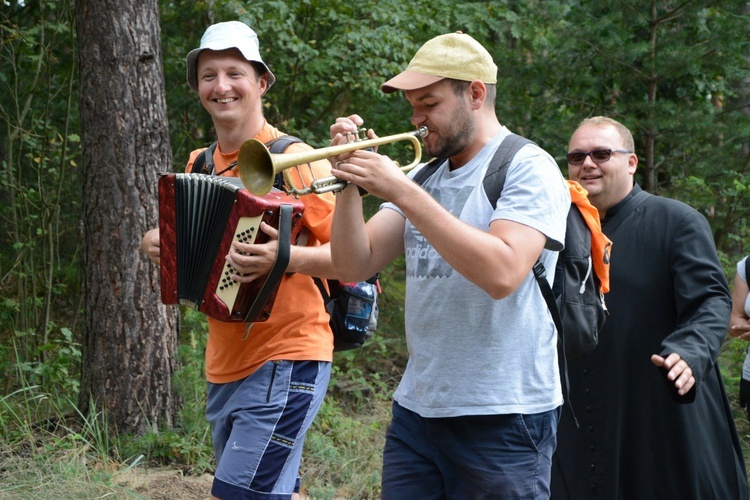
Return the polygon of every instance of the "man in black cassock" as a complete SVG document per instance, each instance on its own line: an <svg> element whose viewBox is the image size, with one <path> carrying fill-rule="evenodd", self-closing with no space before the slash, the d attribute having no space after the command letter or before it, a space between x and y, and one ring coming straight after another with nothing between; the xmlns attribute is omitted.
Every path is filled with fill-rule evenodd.
<svg viewBox="0 0 750 500"><path fill-rule="evenodd" d="M681 202L648 194L635 184L633 177L638 161L631 132L617 121L602 117L585 119L571 137L568 150L569 176L588 190L591 203L599 209L604 233L612 240L610 279L611 291L606 297L609 316L600 334L598 348L582 357L569 360L570 397L578 428L566 406L559 425L557 450L552 464L552 499L575 499L600 498L609 500L692 499L748 499L747 477L737 432L716 359L727 329L732 301L708 223L700 213Z"/></svg>

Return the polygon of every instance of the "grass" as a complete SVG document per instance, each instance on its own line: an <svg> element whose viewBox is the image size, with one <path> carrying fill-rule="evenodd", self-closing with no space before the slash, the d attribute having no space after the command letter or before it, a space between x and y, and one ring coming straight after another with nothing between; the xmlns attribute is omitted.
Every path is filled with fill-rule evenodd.
<svg viewBox="0 0 750 500"><path fill-rule="evenodd" d="M148 432L139 436L113 435L105 415L94 410L88 415L80 414L70 399L45 392L41 386L24 383L26 387L0 398L0 499L152 498L148 492L132 487L118 480L132 469L168 467L186 476L196 476L212 472L214 464L210 430L204 416L206 392L203 361L205 345L205 324L201 315L188 311L184 315L180 350L181 370L175 375L175 385L183 404L174 429ZM311 498L379 498L381 450L390 413L390 396L402 368L393 360L403 364L405 357L392 351L404 351L403 341L395 334L388 335L384 316L379 334L366 346L355 351L337 353L329 392L308 436L302 471L304 488ZM179 496L183 498L202 498L197 496Z"/></svg>
<svg viewBox="0 0 750 500"><path fill-rule="evenodd" d="M46 394L39 386L30 385L0 398L0 499L171 498L162 491L161 496L119 480L131 470L166 466L187 477L210 473L213 467L213 454L208 426L203 415L206 385L203 375L203 325L200 318L188 312L183 323L182 370L177 374L176 383L183 405L175 429L151 432L141 436L113 436L104 414L93 411L86 415L80 414L68 398ZM390 418L390 397L405 363L405 347L399 331L400 312L396 311L393 318L382 317L378 335L366 346L355 351L336 353L331 385L323 406L308 435L301 470L304 488L312 499L379 498L381 455L386 427ZM738 407L737 394L746 343L729 339L722 350L720 361L745 456L750 458L750 423L744 410ZM182 493L173 498L206 498Z"/></svg>
<svg viewBox="0 0 750 500"><path fill-rule="evenodd" d="M128 495L122 488L111 483L111 478L120 466L112 458L111 452L116 443L111 442L105 419L100 415L92 415L85 417L65 412L73 407L64 401L55 401L47 394L40 392L39 387L30 386L3 397L0 401L0 422L4 431L0 440L0 498L37 499L102 498L112 495L121 498Z"/></svg>

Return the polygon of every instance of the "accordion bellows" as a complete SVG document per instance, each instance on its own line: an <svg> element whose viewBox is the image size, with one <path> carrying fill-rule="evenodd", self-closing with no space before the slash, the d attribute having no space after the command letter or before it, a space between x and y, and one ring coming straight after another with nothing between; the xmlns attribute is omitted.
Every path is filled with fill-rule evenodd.
<svg viewBox="0 0 750 500"><path fill-rule="evenodd" d="M201 174L166 174L159 178L159 214L161 266L161 297L164 304L182 304L196 309L217 320L232 322L248 322L265 321L270 316L281 273L268 273L278 276L274 284L267 275L248 283L240 283L230 278L237 273L226 261L225 257L234 241L254 244L268 242L268 236L259 229L262 221L275 228L289 232L287 242L295 242L300 230L304 205L299 201L276 189L261 197L250 194L238 178L219 177Z"/></svg>

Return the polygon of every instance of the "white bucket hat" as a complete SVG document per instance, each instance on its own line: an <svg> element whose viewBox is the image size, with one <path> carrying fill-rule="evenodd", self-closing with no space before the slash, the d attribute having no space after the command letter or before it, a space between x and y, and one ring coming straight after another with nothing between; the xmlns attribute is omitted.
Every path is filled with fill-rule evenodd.
<svg viewBox="0 0 750 500"><path fill-rule="evenodd" d="M186 58L187 82L194 91L198 92L197 71L197 60L200 52L207 49L217 51L234 48L238 49L247 61L261 64L265 69L267 75L268 85L266 91L275 81L275 77L268 67L263 61L259 52L259 41L255 32L241 21L230 21L214 24L207 28L201 39L200 47L189 52Z"/></svg>

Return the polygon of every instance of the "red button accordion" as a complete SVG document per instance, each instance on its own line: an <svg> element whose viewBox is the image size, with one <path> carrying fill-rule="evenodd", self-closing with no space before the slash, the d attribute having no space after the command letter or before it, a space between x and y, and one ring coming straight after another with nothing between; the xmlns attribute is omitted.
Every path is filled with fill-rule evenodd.
<svg viewBox="0 0 750 500"><path fill-rule="evenodd" d="M290 244L295 242L300 231L304 204L276 189L261 197L252 195L243 187L239 178L222 177L199 174L167 174L159 178L159 212L161 279L161 299L164 304L182 304L192 307L217 320L232 322L254 322L268 320L280 281L288 262ZM276 264L268 275L247 283L240 283L230 278L237 273L226 261L225 257L234 241L251 244L268 242L268 236L259 229L262 221L279 230L279 252Z"/></svg>

